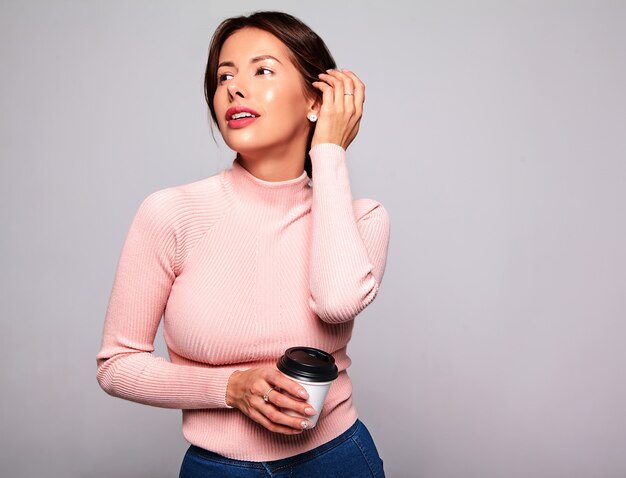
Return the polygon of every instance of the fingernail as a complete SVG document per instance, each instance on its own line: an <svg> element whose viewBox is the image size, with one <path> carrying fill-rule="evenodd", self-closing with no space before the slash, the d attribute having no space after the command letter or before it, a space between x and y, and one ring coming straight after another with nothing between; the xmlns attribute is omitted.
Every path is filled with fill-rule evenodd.
<svg viewBox="0 0 626 478"><path fill-rule="evenodd" d="M309 422L305 420L304 419L301 423L302 430L303 429L307 429L309 426Z"/></svg>
<svg viewBox="0 0 626 478"><path fill-rule="evenodd" d="M298 392L298 393L302 398L307 399L308 399L309 396L305 389L300 389Z"/></svg>
<svg viewBox="0 0 626 478"><path fill-rule="evenodd" d="M305 413L308 415L312 415L311 416L316 414L316 412L312 407L308 407L305 409Z"/></svg>

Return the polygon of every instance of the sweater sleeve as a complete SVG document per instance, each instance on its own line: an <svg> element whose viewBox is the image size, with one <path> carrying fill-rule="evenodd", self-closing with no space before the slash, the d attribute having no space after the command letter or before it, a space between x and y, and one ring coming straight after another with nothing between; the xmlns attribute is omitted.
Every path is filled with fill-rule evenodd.
<svg viewBox="0 0 626 478"><path fill-rule="evenodd" d="M225 401L225 392L228 379L235 368L212 369L207 367L175 364L154 355L154 339L182 259L178 244L176 221L180 215L181 201L177 201L173 192L166 190L152 194L141 205L132 223L123 247L107 311L101 349L97 357L97 378L101 387L111 395L137 402L160 407L186 409L213 408L229 408Z"/></svg>
<svg viewBox="0 0 626 478"><path fill-rule="evenodd" d="M344 148L333 144L322 144L313 148L310 153L313 167L313 188L312 209L313 225L310 276L311 306L315 313L325 322L338 323L351 320L375 298L383 276L387 254L389 235L389 218L383 206L373 200L359 200L353 202L351 192Z"/></svg>

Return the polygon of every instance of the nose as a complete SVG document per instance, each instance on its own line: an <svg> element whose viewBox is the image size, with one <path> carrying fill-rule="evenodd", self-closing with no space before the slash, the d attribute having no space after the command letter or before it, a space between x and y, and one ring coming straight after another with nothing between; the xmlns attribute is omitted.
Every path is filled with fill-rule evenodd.
<svg viewBox="0 0 626 478"><path fill-rule="evenodd" d="M229 95L229 99L232 101L237 97L242 98L246 98L247 94L243 86L240 81L236 81L234 78L228 83L227 90Z"/></svg>

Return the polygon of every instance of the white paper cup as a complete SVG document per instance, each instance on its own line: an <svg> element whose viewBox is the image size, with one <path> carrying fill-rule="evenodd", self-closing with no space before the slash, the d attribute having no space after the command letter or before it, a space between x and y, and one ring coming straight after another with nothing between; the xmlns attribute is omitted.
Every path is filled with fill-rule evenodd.
<svg viewBox="0 0 626 478"><path fill-rule="evenodd" d="M306 401L318 412L313 416L303 416L291 410L282 409L283 412L291 416L306 418L312 423L311 429L316 425L326 397L333 380L339 375L333 356L321 350L309 347L293 347L286 350L284 355L277 362L278 369L290 379L300 383L307 391L310 398Z"/></svg>
<svg viewBox="0 0 626 478"><path fill-rule="evenodd" d="M289 378L301 384L305 388L309 395L309 399L306 401L318 412L313 416L304 416L299 414L292 410L284 409L280 409L285 413L291 416L305 418L311 423L311 428L315 426L317 422L328 392L333 381L325 382L305 382L284 374Z"/></svg>

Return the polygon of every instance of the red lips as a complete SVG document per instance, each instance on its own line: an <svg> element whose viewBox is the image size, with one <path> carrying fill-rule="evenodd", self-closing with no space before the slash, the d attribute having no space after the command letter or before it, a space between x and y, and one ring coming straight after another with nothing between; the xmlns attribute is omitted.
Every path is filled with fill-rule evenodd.
<svg viewBox="0 0 626 478"><path fill-rule="evenodd" d="M225 117L227 123L230 128L242 128L254 122L260 115L259 113L252 109L242 105L238 105L229 108L226 112ZM247 113L249 114L236 119L232 119L232 116L241 113Z"/></svg>

